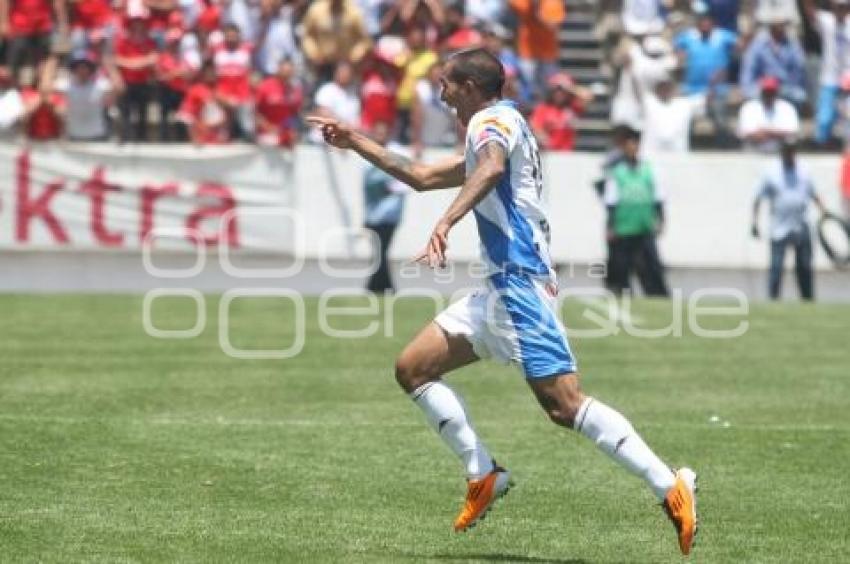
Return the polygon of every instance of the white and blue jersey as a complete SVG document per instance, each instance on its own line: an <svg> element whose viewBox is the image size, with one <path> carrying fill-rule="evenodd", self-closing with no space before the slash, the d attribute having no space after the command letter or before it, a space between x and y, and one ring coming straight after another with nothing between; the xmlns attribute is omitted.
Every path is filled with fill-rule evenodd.
<svg viewBox="0 0 850 564"><path fill-rule="evenodd" d="M537 143L526 122L512 102L502 101L476 113L468 124L465 151L466 175L470 175L477 165L477 153L486 143L496 142L508 153L506 171L496 187L473 209L481 240L482 258L490 272L521 272L535 276L553 277L549 255L549 224L541 203L541 195L543 187L542 168Z"/></svg>
<svg viewBox="0 0 850 564"><path fill-rule="evenodd" d="M500 102L475 114L469 123L466 144L466 170L468 176L477 164L477 152L488 143L499 143L507 152L507 167L497 186L474 208L482 250L482 259L488 267L487 287L452 304L434 320L449 334L465 336L479 357L489 357L519 365L527 378L537 378L575 372L577 368L559 317L556 282L549 255L549 224L542 206L541 196L543 184L541 163L536 142L526 122L510 102Z"/></svg>

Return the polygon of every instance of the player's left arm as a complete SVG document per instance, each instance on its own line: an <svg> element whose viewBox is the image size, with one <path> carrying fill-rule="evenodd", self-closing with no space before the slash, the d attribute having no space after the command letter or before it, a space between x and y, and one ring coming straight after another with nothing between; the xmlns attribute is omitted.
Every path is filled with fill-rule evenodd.
<svg viewBox="0 0 850 564"><path fill-rule="evenodd" d="M477 161L477 166L467 178L457 196L438 222L425 249L414 260L426 264L432 267L445 266L448 233L454 226L458 222L496 186L506 170L507 152L506 148L499 142L492 141L484 144L476 153Z"/></svg>

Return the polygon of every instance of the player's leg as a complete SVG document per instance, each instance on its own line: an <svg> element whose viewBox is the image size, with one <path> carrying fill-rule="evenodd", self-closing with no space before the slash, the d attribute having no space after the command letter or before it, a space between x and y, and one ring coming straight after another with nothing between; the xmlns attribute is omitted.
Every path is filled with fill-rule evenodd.
<svg viewBox="0 0 850 564"><path fill-rule="evenodd" d="M406 347L396 361L395 373L398 383L424 413L430 425L462 462L468 479L473 480L481 479L493 470L492 458L473 429L465 408L458 394L440 379L445 373L479 360L468 340L462 336L449 336L437 323L432 322L423 329Z"/></svg>
<svg viewBox="0 0 850 564"><path fill-rule="evenodd" d="M485 293L476 293L457 302L441 314L406 347L396 363L396 375L398 382L424 412L429 422L441 438L460 459L467 474L467 492L464 505L454 523L455 531L466 531L484 517L494 502L507 492L511 484L509 472L496 465L474 430L461 400L456 393L440 379L442 375L479 359L488 352L478 340L483 326ZM473 343L480 343L478 350Z"/></svg>
<svg viewBox="0 0 850 564"><path fill-rule="evenodd" d="M527 378L528 382L540 404L554 423L573 429L591 440L601 450L630 472L641 478L648 484L667 512L677 529L681 552L688 554L696 532L695 475L690 469L684 468L675 473L650 449L626 418L619 412L594 398L586 396L581 391L576 372L544 378Z"/></svg>
<svg viewBox="0 0 850 564"><path fill-rule="evenodd" d="M673 472L652 452L623 415L598 400L585 396L580 389L577 373L573 373L544 378L532 378L527 380L540 404L552 421L559 425L576 430L591 440L603 451L631 472L645 480L659 499L663 500L675 481Z"/></svg>

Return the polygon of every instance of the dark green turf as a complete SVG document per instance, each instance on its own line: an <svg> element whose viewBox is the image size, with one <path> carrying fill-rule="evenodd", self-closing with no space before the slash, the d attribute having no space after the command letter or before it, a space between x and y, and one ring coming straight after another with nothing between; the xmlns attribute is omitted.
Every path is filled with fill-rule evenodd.
<svg viewBox="0 0 850 564"><path fill-rule="evenodd" d="M499 460L513 470L518 485L481 526L461 537L449 531L464 490L459 466L393 382L393 356L431 315L426 303L410 301L397 305L395 337L340 341L320 336L314 301L307 308L307 342L303 354L289 361L231 360L218 349L217 298L207 298L208 324L200 338L158 341L143 333L141 297L0 296L0 561L101 561L456 562L474 560L502 562L679 562L673 531L643 484L626 474L583 440L551 425L534 403L521 377L511 369L480 362L449 379L463 394L482 437ZM624 411L660 455L673 465L690 464L700 473L702 528L693 562L841 562L850 550L850 352L848 307L787 305L754 307L747 335L735 340L699 339L686 329L682 338L640 339L627 336L574 340L587 391ZM291 338L286 306L265 301L235 302L230 339L239 347L268 347ZM158 327L188 327L194 322L190 301L166 300L153 308ZM665 303L640 302L635 311L651 325L671 317ZM582 327L580 305L567 306L567 321Z"/></svg>

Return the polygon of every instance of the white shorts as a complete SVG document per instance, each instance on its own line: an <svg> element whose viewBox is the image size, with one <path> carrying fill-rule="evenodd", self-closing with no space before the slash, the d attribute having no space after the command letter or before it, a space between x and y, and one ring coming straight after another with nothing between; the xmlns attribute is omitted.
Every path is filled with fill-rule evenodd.
<svg viewBox="0 0 850 564"><path fill-rule="evenodd" d="M520 367L527 378L539 378L575 372L578 366L570 349L565 330L559 318L557 294L557 288L554 283L520 274L498 273L488 278L488 286L454 303L436 317L435 321L448 335L465 337L471 344L476 355L482 358L492 358L504 363L514 363Z"/></svg>

